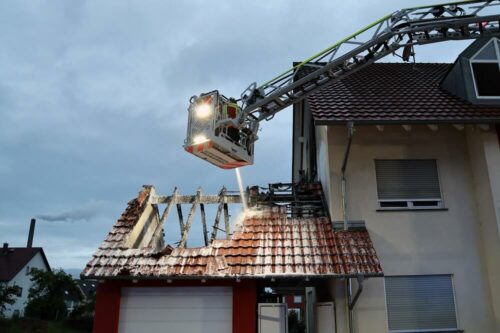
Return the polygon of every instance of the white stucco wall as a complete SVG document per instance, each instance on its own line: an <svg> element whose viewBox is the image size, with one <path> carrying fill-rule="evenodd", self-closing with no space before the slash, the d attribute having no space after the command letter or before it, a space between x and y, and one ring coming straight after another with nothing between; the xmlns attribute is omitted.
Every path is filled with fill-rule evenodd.
<svg viewBox="0 0 500 333"><path fill-rule="evenodd" d="M7 285L16 285L22 288L22 292L21 296L17 298L15 303L7 308L4 314L7 317L11 317L15 310L19 310L21 317L24 313L24 308L26 304L29 290L32 285L29 275L27 275L28 269L35 268L46 270L47 268L40 252L38 252L18 273Z"/></svg>
<svg viewBox="0 0 500 333"><path fill-rule="evenodd" d="M476 191L469 155L466 131L459 131L449 125L443 125L435 132L424 126L413 126L411 131L407 132L400 126L385 126L384 132L379 132L375 126L358 126L355 132L347 169L348 211L349 220L364 220L368 229L386 275L452 274L455 288L458 326L466 332L499 332L499 327L495 324L493 302L494 294L490 287L488 264L493 265L500 262L499 253L485 254L484 235L481 229L480 216L477 204ZM447 210L433 211L377 211L377 197L374 159L423 159L437 159L444 202ZM368 280L355 310L355 332L388 332L383 278ZM334 221L342 221L341 210L340 169L345 148L347 132L344 126L332 126L327 130L329 173L320 173L321 180L329 183L331 216ZM343 311L342 288L336 287L334 292L336 296L339 332L346 332L347 311ZM482 219L492 219L485 215ZM490 249L499 249L493 245ZM489 200L496 200L490 196Z"/></svg>
<svg viewBox="0 0 500 333"><path fill-rule="evenodd" d="M471 127L467 129L467 140L471 169L473 173L473 180L480 228L482 239L483 251L485 256L486 268L495 319L498 330L500 331L500 159L499 138L494 131L485 132L475 128Z"/></svg>
<svg viewBox="0 0 500 333"><path fill-rule="evenodd" d="M328 126L316 126L316 139L317 143L316 148L316 157L317 163L318 177L321 181L323 191L327 202L330 202L331 198L331 191L330 170L328 146ZM330 205L329 209L333 208ZM330 210L330 214L332 213Z"/></svg>

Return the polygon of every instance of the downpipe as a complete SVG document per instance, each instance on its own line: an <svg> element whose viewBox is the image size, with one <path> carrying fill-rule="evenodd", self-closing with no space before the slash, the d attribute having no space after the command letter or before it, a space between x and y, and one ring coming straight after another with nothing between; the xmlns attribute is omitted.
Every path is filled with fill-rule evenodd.
<svg viewBox="0 0 500 333"><path fill-rule="evenodd" d="M348 230L348 222L347 209L348 205L347 200L347 185L346 170L353 137L354 131L354 126L353 122L348 122L347 125L347 144L343 160L341 170L341 183L342 203L343 225L343 230ZM353 309L363 289L363 277L358 276L358 289L353 299L352 292L352 283L351 278L347 278L346 288L347 298L348 318L349 332L354 333L353 321L354 321Z"/></svg>
<svg viewBox="0 0 500 333"><path fill-rule="evenodd" d="M344 230L348 230L347 204L347 181L345 173L346 169L352 141L354 130L354 126L353 122L348 122L347 124L348 136L348 140L342 164L341 171L341 180L342 202L343 226Z"/></svg>
<svg viewBox="0 0 500 333"><path fill-rule="evenodd" d="M356 303L363 290L363 288L364 276L361 275L357 276L358 287L353 299L352 294L352 282L351 278L347 278L347 287L348 297L347 304L348 302L349 327L349 331L350 333L354 333L354 329L353 325L354 317L353 310Z"/></svg>

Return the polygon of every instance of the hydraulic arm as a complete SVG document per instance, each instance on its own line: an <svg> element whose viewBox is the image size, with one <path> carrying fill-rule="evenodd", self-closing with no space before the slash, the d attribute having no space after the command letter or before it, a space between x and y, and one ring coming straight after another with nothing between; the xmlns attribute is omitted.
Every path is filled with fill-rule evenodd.
<svg viewBox="0 0 500 333"><path fill-rule="evenodd" d="M427 44L451 40L473 39L492 36L500 36L500 14L498 10L500 0L466 1L402 9L386 16L304 61L260 86L253 82L242 94L239 99L227 98L215 91L190 98L188 131L184 146L186 150L222 168L235 168L253 163L254 149L259 122L270 119L278 112L337 80L347 76L390 54L402 57L405 62L413 55L413 45ZM403 48L401 56L395 52ZM303 69L308 65L307 72Z"/></svg>

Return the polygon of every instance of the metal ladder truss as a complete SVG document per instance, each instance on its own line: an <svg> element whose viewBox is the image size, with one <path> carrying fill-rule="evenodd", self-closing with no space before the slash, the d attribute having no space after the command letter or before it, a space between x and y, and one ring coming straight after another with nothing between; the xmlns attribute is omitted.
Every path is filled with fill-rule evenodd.
<svg viewBox="0 0 500 333"><path fill-rule="evenodd" d="M461 40L492 36L500 36L500 13L494 13L494 7L500 5L500 0L466 1L403 9L388 15L315 55L307 59L273 79L258 87L256 83L252 83L242 94L241 101L245 116L260 121L270 119L279 111L297 102L333 82L349 75L390 54L401 48L405 48L404 55L406 61L413 53L413 46L452 40ZM308 66L308 71L304 71L304 66Z"/></svg>

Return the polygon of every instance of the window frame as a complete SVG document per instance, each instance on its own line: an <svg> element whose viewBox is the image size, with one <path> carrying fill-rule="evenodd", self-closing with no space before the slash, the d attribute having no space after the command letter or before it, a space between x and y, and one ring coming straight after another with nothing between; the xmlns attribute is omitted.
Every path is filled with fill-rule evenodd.
<svg viewBox="0 0 500 333"><path fill-rule="evenodd" d="M437 158L374 158L374 165L375 177L377 196L377 211L417 211L440 210L446 210L443 194L441 179L441 174L440 169L439 162ZM417 199L413 198L403 199L380 199L378 195L378 188L379 186L377 178L376 160L404 160L408 161L419 160L433 160L436 166L437 180L439 188L440 198L431 198ZM406 206L384 206L380 203L390 203L393 202L397 202L406 203ZM436 205L418 206L413 205L416 202L427 202L425 201L436 202Z"/></svg>
<svg viewBox="0 0 500 333"><path fill-rule="evenodd" d="M445 332L464 332L460 328L460 324L457 301L455 285L455 278L454 274L450 273L443 273L439 274L409 274L389 275L385 275L383 279L384 297L384 301L386 316L386 331L389 333L406 333ZM387 303L387 297L386 278L397 277L417 277L419 276L448 276L450 277L452 292L456 324L456 328L436 329L422 329L400 330L389 330L389 313Z"/></svg>
<svg viewBox="0 0 500 333"><path fill-rule="evenodd" d="M494 37L484 45L471 57L469 61L469 65L471 73L475 96L478 99L500 99L500 96L487 96L479 95L479 93L477 85L473 67L473 63L487 63L491 64L497 63L500 72L500 39ZM480 53L487 47L492 42L496 52L496 57L497 57L496 61L492 60L474 59Z"/></svg>

